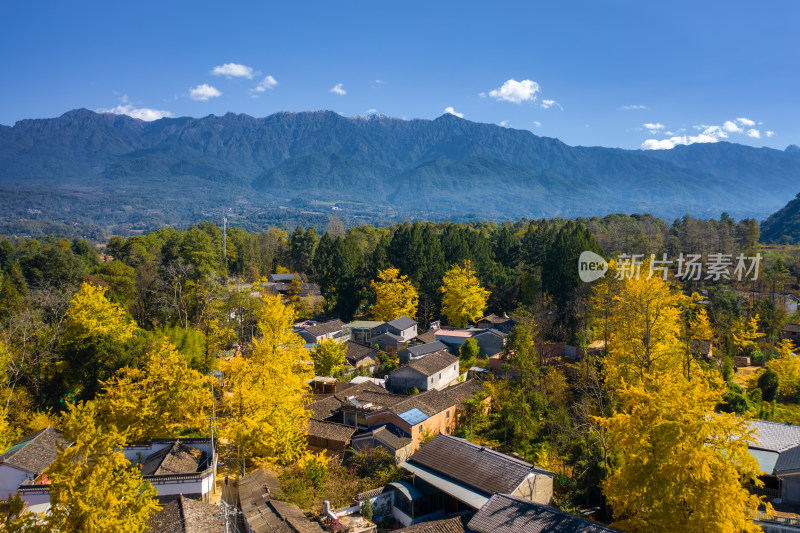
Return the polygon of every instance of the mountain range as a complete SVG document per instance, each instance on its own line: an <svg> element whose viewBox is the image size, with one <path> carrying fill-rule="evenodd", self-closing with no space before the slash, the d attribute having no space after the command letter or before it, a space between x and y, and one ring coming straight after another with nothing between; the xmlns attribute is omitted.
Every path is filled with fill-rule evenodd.
<svg viewBox="0 0 800 533"><path fill-rule="evenodd" d="M70 224L95 224L119 233L190 222L225 212L252 226L323 220L333 213L351 223L380 223L407 218L507 220L521 218L592 216L618 212L648 212L669 220L680 216L717 217L723 210L735 217L766 218L800 191L800 149L791 146L784 151L721 142L650 151L574 146L526 131L476 123L448 114L433 120L406 120L379 115L345 117L330 111L277 113L263 118L231 113L200 118L165 118L152 122L80 109L52 119L23 120L0 128L0 220L7 224L24 219L48 219Z"/></svg>

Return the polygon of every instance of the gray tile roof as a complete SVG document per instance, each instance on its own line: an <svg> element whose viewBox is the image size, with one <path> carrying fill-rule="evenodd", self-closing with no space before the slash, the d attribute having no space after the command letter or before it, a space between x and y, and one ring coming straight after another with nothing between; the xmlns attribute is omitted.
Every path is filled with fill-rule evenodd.
<svg viewBox="0 0 800 533"><path fill-rule="evenodd" d="M495 494L490 499L475 515L468 523L468 530L477 533L604 533L618 532L619 530L595 523L553 508L501 494Z"/></svg>
<svg viewBox="0 0 800 533"><path fill-rule="evenodd" d="M309 435L330 440L348 443L356 430L354 427L336 423L309 419L307 429Z"/></svg>
<svg viewBox="0 0 800 533"><path fill-rule="evenodd" d="M33 474L41 473L55 460L59 444L66 445L67 441L61 437L61 433L54 428L48 427L24 437L18 441L0 456L0 464L5 464Z"/></svg>
<svg viewBox="0 0 800 533"><path fill-rule="evenodd" d="M338 320L334 320L305 328L305 331L316 337L332 333L343 329L345 324L340 320L336 319Z"/></svg>
<svg viewBox="0 0 800 533"><path fill-rule="evenodd" d="M439 434L409 457L407 461L420 466L487 494L500 493L511 493L519 487L529 474L535 473L553 475L548 471L537 467L531 464L512 457L449 435Z"/></svg>
<svg viewBox="0 0 800 533"><path fill-rule="evenodd" d="M207 453L179 441L177 441L171 445L148 456L142 464L141 471L141 475L146 476L178 475L183 474L191 474L203 471L207 466Z"/></svg>
<svg viewBox="0 0 800 533"><path fill-rule="evenodd" d="M463 533L467 532L467 524L473 513L466 513L458 516L450 517L438 520L415 524L408 527L397 530L398 533Z"/></svg>
<svg viewBox="0 0 800 533"><path fill-rule="evenodd" d="M161 533L225 533L224 520L222 516L222 510L219 506L178 496L179 498L161 504L163 508L151 516L147 523L149 531Z"/></svg>
<svg viewBox="0 0 800 533"><path fill-rule="evenodd" d="M414 346L412 346L404 350L408 352L412 357L416 358L442 350L446 350L448 347L439 341L436 341L428 343Z"/></svg>
<svg viewBox="0 0 800 533"><path fill-rule="evenodd" d="M388 325L401 331L403 331L416 325L416 321L404 316L402 316L391 321L387 322Z"/></svg>
<svg viewBox="0 0 800 533"><path fill-rule="evenodd" d="M754 420L749 422L750 427L756 430L758 434L752 443L751 447L754 448L778 452L779 453L794 447L800 445L800 426L791 424L760 420Z"/></svg>
<svg viewBox="0 0 800 533"><path fill-rule="evenodd" d="M344 344L346 351L346 359L352 362L356 362L368 357L376 355L377 351L373 347L352 341L347 340Z"/></svg>
<svg viewBox="0 0 800 533"><path fill-rule="evenodd" d="M800 446L796 446L780 453L774 468L774 473L775 475L792 471L800 470Z"/></svg>
<svg viewBox="0 0 800 533"><path fill-rule="evenodd" d="M440 350L417 360L411 362L400 368L410 368L419 372L426 376L430 376L441 371L451 365L458 363L459 359L445 350Z"/></svg>

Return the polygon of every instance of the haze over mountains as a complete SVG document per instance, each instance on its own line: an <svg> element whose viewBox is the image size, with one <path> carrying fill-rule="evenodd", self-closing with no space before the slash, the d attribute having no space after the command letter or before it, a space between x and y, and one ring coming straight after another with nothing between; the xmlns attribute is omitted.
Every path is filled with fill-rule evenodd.
<svg viewBox="0 0 800 533"><path fill-rule="evenodd" d="M753 217L761 220L782 207L800 191L800 151L791 147L784 151L727 143L683 145L670 150L647 151L594 147L571 147L556 139L445 115L433 120L403 120L384 116L344 117L330 111L278 113L262 118L233 114L195 118L167 118L148 123L123 115L99 114L81 108L53 119L20 121L12 127L0 126L0 192L3 222L40 218L72 223L91 223L121 231L196 221L224 209L256 225L335 214L355 222L385 222L402 218L447 219L475 218L501 220L560 216L567 217L646 212L671 220L687 213L697 217L717 217L723 210L738 218Z"/></svg>

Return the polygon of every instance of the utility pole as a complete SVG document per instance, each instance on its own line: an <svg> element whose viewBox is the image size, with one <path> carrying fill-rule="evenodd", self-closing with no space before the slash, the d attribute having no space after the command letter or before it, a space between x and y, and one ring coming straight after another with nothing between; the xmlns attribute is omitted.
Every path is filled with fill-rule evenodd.
<svg viewBox="0 0 800 533"><path fill-rule="evenodd" d="M216 409L214 392L212 383L211 387L212 401L212 412L210 417L204 419L208 420L210 425L211 445L211 452L213 475L212 493L216 494L216 487L217 465L218 460L214 435L214 430L215 426L214 423L217 418L216 415Z"/></svg>

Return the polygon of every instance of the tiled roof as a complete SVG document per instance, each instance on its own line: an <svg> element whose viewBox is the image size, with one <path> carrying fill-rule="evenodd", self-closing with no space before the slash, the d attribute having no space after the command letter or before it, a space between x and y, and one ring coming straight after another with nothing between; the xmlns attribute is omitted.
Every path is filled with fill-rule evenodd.
<svg viewBox="0 0 800 533"><path fill-rule="evenodd" d="M791 332L800 333L800 324L793 324L789 323L791 324L787 324L783 327L783 331L787 331Z"/></svg>
<svg viewBox="0 0 800 533"><path fill-rule="evenodd" d="M474 516L467 525L469 531L477 533L544 533L548 532L569 533L610 533L620 531L609 527L594 523L551 507L533 503L503 494L495 494Z"/></svg>
<svg viewBox="0 0 800 533"><path fill-rule="evenodd" d="M259 469L239 479L238 486L239 504L248 526L253 533L291 532L292 530L277 514L270 504L270 495L280 490L280 485L274 473L264 469Z"/></svg>
<svg viewBox="0 0 800 533"><path fill-rule="evenodd" d="M344 442L348 442L356 431L354 427L336 423L309 419L307 428L309 435L330 440Z"/></svg>
<svg viewBox="0 0 800 533"><path fill-rule="evenodd" d="M446 350L447 346L442 343L438 341L428 343L409 347L405 350L413 357L416 358L420 357L424 355L433 353L440 350Z"/></svg>
<svg viewBox="0 0 800 533"><path fill-rule="evenodd" d="M59 444L66 445L66 440L62 438L59 431L51 427L47 427L21 439L4 453L0 457L0 464L5 464L33 474L41 473L55 460Z"/></svg>
<svg viewBox="0 0 800 533"><path fill-rule="evenodd" d="M397 450L406 446L412 442L411 438L398 436L384 426L383 426L372 431L373 438L381 442L392 449Z"/></svg>
<svg viewBox="0 0 800 533"><path fill-rule="evenodd" d="M511 320L510 318L496 315L497 314L491 314L484 317L478 322L487 322L493 324L501 324Z"/></svg>
<svg viewBox="0 0 800 533"><path fill-rule="evenodd" d="M780 453L774 468L774 473L778 474L791 471L800 470L800 446L796 446ZM770 472L766 473L770 475Z"/></svg>
<svg viewBox="0 0 800 533"><path fill-rule="evenodd" d="M145 476L154 475L152 476L187 474L192 474L204 470L207 462L207 454L199 449L189 446L181 441L177 441L171 445L148 456L143 463L141 469L141 475Z"/></svg>
<svg viewBox="0 0 800 533"><path fill-rule="evenodd" d="M346 350L346 358L354 363L366 357L374 355L377 351L372 347L349 340L344 343Z"/></svg>
<svg viewBox="0 0 800 533"><path fill-rule="evenodd" d="M179 498L162 504L162 509L151 516L147 523L149 531L161 533L225 533L225 527L221 507L212 504L185 498L181 495Z"/></svg>
<svg viewBox="0 0 800 533"><path fill-rule="evenodd" d="M304 330L316 337L332 333L343 329L344 323L340 320L333 320L328 322L323 323L313 326L309 326Z"/></svg>
<svg viewBox="0 0 800 533"><path fill-rule="evenodd" d="M418 523L402 529L398 530L398 533L463 533L468 532L467 528L467 524L472 516L472 513L465 513L460 515L438 520Z"/></svg>
<svg viewBox="0 0 800 533"><path fill-rule="evenodd" d="M439 434L408 458L408 462L416 464L450 478L458 482L488 494L499 493L513 493L530 473L553 474L549 471L538 468L531 464L492 450L449 435Z"/></svg>
<svg viewBox="0 0 800 533"><path fill-rule="evenodd" d="M312 411L311 418L319 420L324 420L333 416L338 408L341 407L341 402L334 396L329 396L320 400L314 401L307 405L306 409Z"/></svg>
<svg viewBox="0 0 800 533"><path fill-rule="evenodd" d="M271 274L269 277L270 280L274 282L290 282L294 279L299 279L300 277L298 273L290 273L286 274Z"/></svg>
<svg viewBox="0 0 800 533"><path fill-rule="evenodd" d="M430 343L436 341L436 330L430 330L424 333L418 335L414 338L423 343Z"/></svg>
<svg viewBox="0 0 800 533"><path fill-rule="evenodd" d="M794 447L800 445L800 426L791 424L760 420L754 420L749 422L750 427L756 430L758 434L755 438L751 447L761 449L778 452L779 453Z"/></svg>
<svg viewBox="0 0 800 533"><path fill-rule="evenodd" d="M416 321L404 316L402 316L391 321L387 322L388 325L401 331L405 330L414 326L417 324Z"/></svg>
<svg viewBox="0 0 800 533"><path fill-rule="evenodd" d="M458 363L459 359L448 352L444 350L440 350L420 359L411 362L400 368L410 368L419 372L426 376L430 376L450 366Z"/></svg>

